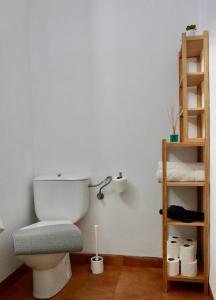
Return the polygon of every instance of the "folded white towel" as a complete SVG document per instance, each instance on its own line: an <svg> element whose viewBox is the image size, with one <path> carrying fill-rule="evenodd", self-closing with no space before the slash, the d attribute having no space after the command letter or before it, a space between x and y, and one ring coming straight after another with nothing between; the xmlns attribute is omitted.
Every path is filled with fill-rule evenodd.
<svg viewBox="0 0 216 300"><path fill-rule="evenodd" d="M203 163L194 163L174 162L167 162L167 181L204 181L205 178L204 165ZM159 182L163 181L162 180L162 163L161 160L158 164L158 169L156 173L156 176Z"/></svg>

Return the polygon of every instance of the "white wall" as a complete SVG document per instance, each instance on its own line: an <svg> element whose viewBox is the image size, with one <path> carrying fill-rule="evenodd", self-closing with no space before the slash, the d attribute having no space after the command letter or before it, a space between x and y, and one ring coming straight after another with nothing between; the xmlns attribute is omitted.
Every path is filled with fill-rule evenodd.
<svg viewBox="0 0 216 300"><path fill-rule="evenodd" d="M210 42L209 46L209 50L210 58L209 56L210 86L210 128L211 132L210 137L210 156L211 161L210 180L210 234L210 286L214 296L216 299L216 261L215 257L216 249L216 224L215 220L216 214L216 205L215 201L216 195L216 137L215 133L216 131L216 88L215 84L216 78L216 55L215 57L216 49L216 20L215 16L216 8L216 2L212 0L208 0L203 2L203 9L204 17L203 21L206 27L209 31L209 38Z"/></svg>
<svg viewBox="0 0 216 300"><path fill-rule="evenodd" d="M111 192L111 187L106 188L105 201L98 201L93 190L91 197L91 206L88 214L81 224L85 245L84 251L89 252L93 251L93 223L99 223L101 232L101 249L103 253L125 254L147 256L161 256L161 218L158 213L161 203L161 186L155 182L155 173L157 162L161 156L161 139L170 132L166 110L168 104L175 102L178 106L178 76L177 57L180 45L181 33L189 22L199 24L200 10L196 0L183 1L171 0L162 1L120 0L103 1L99 0L63 1L52 0L43 1L31 1L31 27L30 32L31 44L32 96L33 100L36 174L62 172L90 176L94 183L108 175L116 175L120 169L129 179L129 191L121 197Z"/></svg>
<svg viewBox="0 0 216 300"><path fill-rule="evenodd" d="M29 73L28 32L28 8L27 1L22 0L18 1L14 0L0 0L0 135L1 139L0 154L0 217L3 219L6 231L0 234L0 282L16 269L21 263L14 257L11 233L23 225L28 224L32 221L32 200L30 186L33 173L32 160L33 160L32 153L33 142L32 138L30 81Z"/></svg>
<svg viewBox="0 0 216 300"><path fill-rule="evenodd" d="M201 29L210 28L211 127L213 133L215 128L214 103L215 89L214 85L216 66L214 55L216 42L214 35L216 28L214 21L215 1L180 1L174 0L156 1L127 0L109 1L92 0L56 1L0 0L0 126L1 136L0 159L0 215L4 220L6 231L0 235L0 282L21 264L14 258L11 233L16 229L33 221L31 182L33 174L33 160L35 164L35 174L63 172L90 176L94 183L109 174L114 176L120 169L129 177L129 192L121 197L112 193L111 187L106 188L105 199L99 202L92 190L90 211L80 225L84 236L86 252L93 251L92 224L99 223L101 230L101 252L153 256L161 256L161 219L157 212L161 205L161 196L160 187L155 180L155 168L161 153L160 139L170 131L165 110L168 103L177 102L178 96L177 58L180 42L180 35L187 23L208 24ZM216 297L215 277L216 273L216 264L214 256L216 246L214 222L211 222L211 265L210 284ZM215 137L211 134L211 199L215 197ZM210 207L213 221L216 210L213 200ZM32 109L30 101L32 96L34 131L32 131ZM28 4L32 5L29 17ZM32 156L34 136L34 158ZM30 60L31 62L31 82L30 79Z"/></svg>

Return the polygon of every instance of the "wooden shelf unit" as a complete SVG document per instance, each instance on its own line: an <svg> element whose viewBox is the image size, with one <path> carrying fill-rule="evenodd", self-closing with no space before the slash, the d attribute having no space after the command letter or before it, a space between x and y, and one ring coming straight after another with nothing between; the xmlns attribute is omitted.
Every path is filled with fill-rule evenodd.
<svg viewBox="0 0 216 300"><path fill-rule="evenodd" d="M162 159L163 163L162 178L163 223L163 286L164 292L167 292L170 286L170 282L174 281L193 282L203 283L204 289L204 294L208 295L209 289L209 285L208 281L209 277L209 156L209 80L208 49L208 32L204 31L203 35L190 37L186 37L185 33L182 34L182 46L179 55L179 106L183 113L180 119L180 143L172 143L162 140ZM167 275L167 246L168 230L169 226L196 227L198 242L199 257L198 261L202 263L202 267L199 266L198 274L194 277L187 277L180 275L171 277ZM173 182L167 180L167 160L169 151L176 148L184 149L195 148L195 154L197 162L204 161L205 176L204 181L177 181ZM180 221L172 220L167 218L168 198L168 189L173 188L177 188L186 189L191 187L197 190L197 209L203 211L205 215L205 222L200 222L184 223ZM192 108L188 107L188 87L195 86L197 93L197 106ZM188 119L191 117L196 117L197 136L193 137L189 137L189 124ZM187 73L187 58L196 58L197 73ZM199 249L202 245L202 251Z"/></svg>

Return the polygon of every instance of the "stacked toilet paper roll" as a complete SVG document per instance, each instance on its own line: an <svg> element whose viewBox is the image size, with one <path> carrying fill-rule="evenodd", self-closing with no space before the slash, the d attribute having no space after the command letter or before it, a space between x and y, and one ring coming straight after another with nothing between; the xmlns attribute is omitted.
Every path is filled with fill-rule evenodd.
<svg viewBox="0 0 216 300"><path fill-rule="evenodd" d="M183 240L183 244L187 244L192 245L194 246L195 254L195 258L197 255L197 240L192 238L186 238L184 239Z"/></svg>
<svg viewBox="0 0 216 300"><path fill-rule="evenodd" d="M174 240L180 243L184 240L184 238L180 236L176 235L170 235L168 238L168 240Z"/></svg>
<svg viewBox="0 0 216 300"><path fill-rule="evenodd" d="M181 244L182 245L186 244L193 245L194 245L195 255L196 258L197 254L197 240L193 238L186 238L176 235L172 235L171 237L171 234L168 238L169 241L175 241L179 243L179 248Z"/></svg>
<svg viewBox="0 0 216 300"><path fill-rule="evenodd" d="M189 277L193 277L197 275L197 266L196 253L196 249L195 245L187 243L186 244L182 244L180 247L180 252L181 270L181 275Z"/></svg>
<svg viewBox="0 0 216 300"><path fill-rule="evenodd" d="M188 277L193 277L197 275L197 260L193 260L195 261L189 262L181 261L181 275Z"/></svg>
<svg viewBox="0 0 216 300"><path fill-rule="evenodd" d="M184 244L180 246L180 260L183 261L187 262L191 262L195 260L195 249L194 245L186 244Z"/></svg>
<svg viewBox="0 0 216 300"><path fill-rule="evenodd" d="M168 257L167 262L167 272L168 276L175 276L179 275L179 258L174 258Z"/></svg>
<svg viewBox="0 0 216 300"><path fill-rule="evenodd" d="M170 241L168 238L167 245L167 257L172 258L179 258L180 248L181 244L177 241L172 239Z"/></svg>

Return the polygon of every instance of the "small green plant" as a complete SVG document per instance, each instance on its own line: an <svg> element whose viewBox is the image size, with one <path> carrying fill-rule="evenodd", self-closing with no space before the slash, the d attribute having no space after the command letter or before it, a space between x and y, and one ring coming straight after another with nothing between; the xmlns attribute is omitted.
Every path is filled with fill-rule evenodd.
<svg viewBox="0 0 216 300"><path fill-rule="evenodd" d="M197 30L196 24L190 24L192 25L187 25L186 30L187 31L193 30Z"/></svg>

